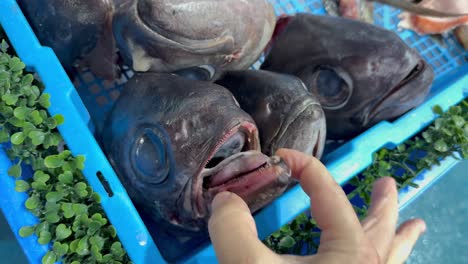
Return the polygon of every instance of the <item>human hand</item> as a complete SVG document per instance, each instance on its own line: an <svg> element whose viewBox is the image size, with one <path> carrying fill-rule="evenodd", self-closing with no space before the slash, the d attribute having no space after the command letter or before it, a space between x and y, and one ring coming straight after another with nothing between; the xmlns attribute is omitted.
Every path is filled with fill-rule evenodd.
<svg viewBox="0 0 468 264"><path fill-rule="evenodd" d="M214 199L212 205L212 215L209 221L209 232L219 263L341 263L376 263L397 264L405 262L419 237L426 228L425 223L419 219L414 219L403 223L395 233L398 217L398 195L394 179L389 177L381 178L374 184L368 216L360 223L358 218L344 192L331 176L325 167L318 159L293 150L281 149L277 153L288 165L292 171L292 175L299 180L301 186L311 199L311 212L322 231L320 244L317 254L310 256L278 255L265 246L258 238L255 222L246 203L236 194L226 192L218 194Z"/></svg>

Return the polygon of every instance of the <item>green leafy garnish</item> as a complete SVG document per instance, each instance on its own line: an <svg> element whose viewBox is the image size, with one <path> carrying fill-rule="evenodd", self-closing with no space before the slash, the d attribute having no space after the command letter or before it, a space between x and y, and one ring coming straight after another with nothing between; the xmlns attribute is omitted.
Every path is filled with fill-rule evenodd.
<svg viewBox="0 0 468 264"><path fill-rule="evenodd" d="M37 242L42 245L49 245L49 251L41 258L44 264L60 261L64 263L131 263L125 251L118 240L114 228L109 222L99 204L101 198L88 184L82 173L85 160L84 156L73 156L71 151L67 149L57 127L65 122L64 116L59 114L52 116L48 115L47 108L51 105L49 94L43 93L42 84L35 80L31 73L24 72L26 66L19 58L7 53L8 45L3 39L0 44L0 143L11 142L11 147L5 148L8 156L14 162L8 171L8 175L18 178L15 183L15 191L27 193L28 197L23 205L40 220L35 226L24 226L18 232L21 237L37 236ZM33 176L29 179L22 178L22 166L30 166L33 170Z"/></svg>
<svg viewBox="0 0 468 264"><path fill-rule="evenodd" d="M464 159L468 159L468 101L464 100L460 104L450 107L445 113L439 105L433 106L433 111L438 117L429 127L417 135L392 149L382 149L373 155L373 163L357 177L350 180L348 187L355 188L348 195L348 199L357 199L363 201L363 207L354 207L358 217L362 220L367 214L367 210L370 204L370 196L373 184L379 177L391 176L395 178L399 190L409 186L415 188L420 187L412 182L417 176L434 165L438 165L441 160L450 156ZM314 220L304 213L265 239L264 243L277 253L304 253L308 254L316 252L319 243L320 231Z"/></svg>

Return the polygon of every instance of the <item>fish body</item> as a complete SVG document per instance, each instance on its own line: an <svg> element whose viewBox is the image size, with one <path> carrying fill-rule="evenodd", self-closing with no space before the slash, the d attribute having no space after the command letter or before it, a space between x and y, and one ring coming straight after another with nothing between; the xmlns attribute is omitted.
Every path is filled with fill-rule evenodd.
<svg viewBox="0 0 468 264"><path fill-rule="evenodd" d="M171 74L145 73L136 73L129 81L108 117L102 136L102 144L108 158L133 202L149 221L148 226L155 226L172 237L183 241L192 236L197 236L206 232L212 198L218 193L227 190L235 193L244 199L253 213L257 211L283 193L290 181L290 169L278 158L261 154L257 127L251 117L241 109L231 93L221 86L208 82L191 80Z"/></svg>
<svg viewBox="0 0 468 264"><path fill-rule="evenodd" d="M275 32L270 48L260 69L294 75L300 78L306 85L311 93L317 97L325 113L328 139L348 139L353 137L381 121L394 119L422 103L429 92L434 76L433 70L415 50L409 47L393 32L364 22L338 17L312 15L300 13L289 17L284 17L278 20L281 30Z"/></svg>
<svg viewBox="0 0 468 264"><path fill-rule="evenodd" d="M260 57L274 30L276 17L272 5L266 0L233 1L229 0L213 1L173 0L122 0L116 6L116 14L113 20L114 34L126 64L131 65L135 71L144 72L172 72L191 67L200 67L210 68L211 78L216 79L221 70L230 70L247 69Z"/></svg>
<svg viewBox="0 0 468 264"><path fill-rule="evenodd" d="M113 8L112 1L108 0L37 0L33 1L19 0L18 3L42 45L52 48L63 66L68 72L77 66L82 67L88 67L98 75L104 78L111 79L118 75L118 69L115 64L117 57L115 51L115 44L113 40L111 25L113 12Z"/></svg>
<svg viewBox="0 0 468 264"><path fill-rule="evenodd" d="M273 155L280 148L294 149L316 157L320 159L324 149L326 134L326 125L324 113L317 99L307 89L304 83L298 78L291 75L276 73L261 70L228 71L216 83L226 88L233 94L243 110L252 116L259 129L260 141L262 152L268 155Z"/></svg>

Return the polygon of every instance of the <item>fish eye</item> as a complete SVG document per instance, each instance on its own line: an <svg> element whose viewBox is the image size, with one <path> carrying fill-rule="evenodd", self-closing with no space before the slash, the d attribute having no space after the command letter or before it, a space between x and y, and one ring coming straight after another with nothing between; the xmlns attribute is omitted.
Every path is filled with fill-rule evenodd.
<svg viewBox="0 0 468 264"><path fill-rule="evenodd" d="M175 74L191 80L208 81L212 80L216 72L216 71L214 67L210 65L203 65L199 66L181 69L173 72Z"/></svg>
<svg viewBox="0 0 468 264"><path fill-rule="evenodd" d="M349 77L345 73L333 69L328 67L320 66L316 70L312 75L311 92L318 96L321 104L324 109L335 110L341 108L346 105L351 97L353 90Z"/></svg>
<svg viewBox="0 0 468 264"><path fill-rule="evenodd" d="M143 130L137 138L133 145L133 148L131 152L131 164L134 172L138 178L144 182L152 184L159 184L165 181L169 175L170 166L168 156L168 146L165 141L165 137L158 128L147 128L149 127L143 129Z"/></svg>

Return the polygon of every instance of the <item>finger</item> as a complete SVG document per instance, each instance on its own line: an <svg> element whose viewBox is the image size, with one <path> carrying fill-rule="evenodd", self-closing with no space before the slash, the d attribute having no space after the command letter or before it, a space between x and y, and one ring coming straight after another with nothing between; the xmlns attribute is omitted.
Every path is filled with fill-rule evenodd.
<svg viewBox="0 0 468 264"><path fill-rule="evenodd" d="M209 233L212 242L218 259L220 263L245 263L257 260L273 257L274 253L265 246L258 238L255 223L250 211L246 203L240 197L233 193L224 192L217 195L212 202L212 214L208 223Z"/></svg>
<svg viewBox="0 0 468 264"><path fill-rule="evenodd" d="M402 224L397 231L394 240L392 244L392 248L389 254L387 264L401 264L405 262L410 255L414 246L422 233L426 231L426 226L423 220L419 219L413 219Z"/></svg>
<svg viewBox="0 0 468 264"><path fill-rule="evenodd" d="M345 244L356 244L356 240L361 239L364 235L361 225L349 201L342 188L336 182L328 172L324 165L320 161L313 157L297 151L285 149L280 149L277 153L286 163L291 169L293 177L296 177L300 182L301 186L311 199L311 209L313 217L316 219L318 225L322 230L321 247L325 248L327 241L339 240Z"/></svg>
<svg viewBox="0 0 468 264"><path fill-rule="evenodd" d="M372 244L376 248L381 260L386 260L393 240L398 219L398 193L394 179L390 177L386 177L378 180L374 183L371 199L371 204L369 208L367 217L362 222L363 229Z"/></svg>

